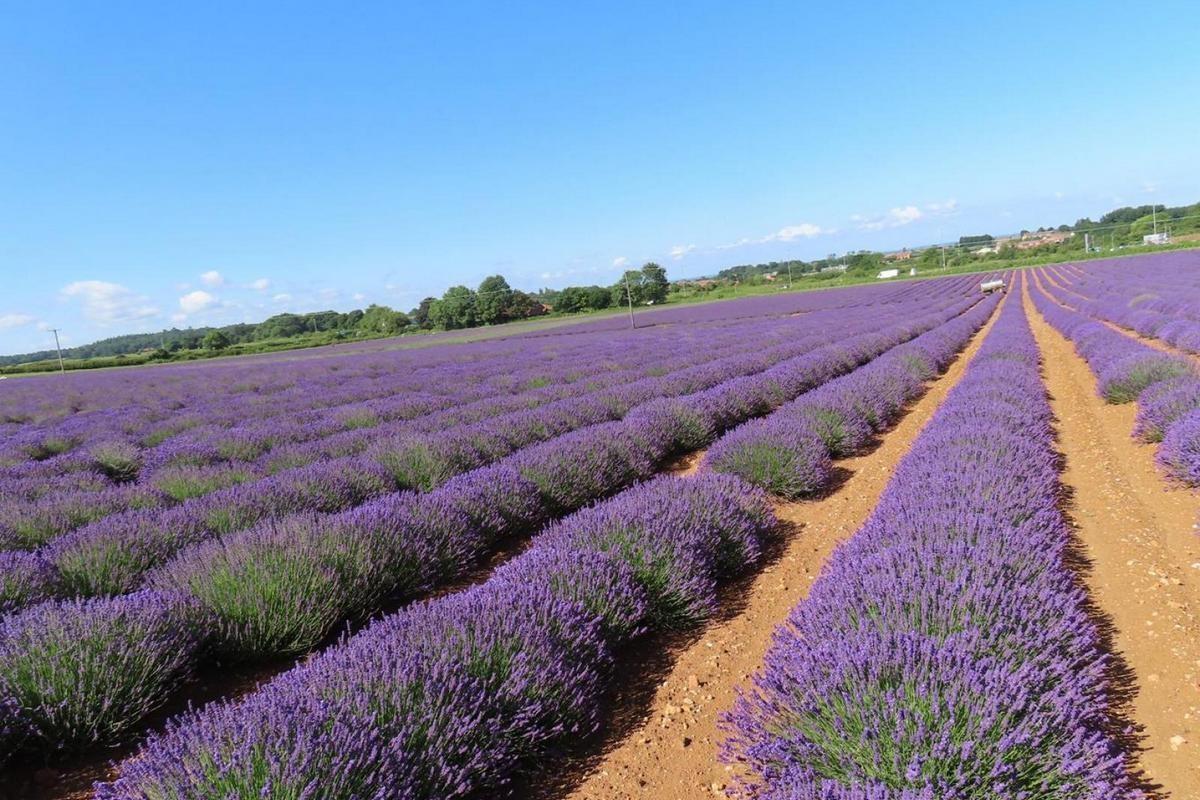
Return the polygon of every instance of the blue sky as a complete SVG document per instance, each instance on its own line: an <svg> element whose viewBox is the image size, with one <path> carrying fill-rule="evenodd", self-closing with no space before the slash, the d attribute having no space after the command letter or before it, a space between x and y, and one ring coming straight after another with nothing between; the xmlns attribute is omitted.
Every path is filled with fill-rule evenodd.
<svg viewBox="0 0 1200 800"><path fill-rule="evenodd" d="M0 2L0 354L45 348L54 325L70 344L136 330L257 320L281 310L347 309L375 301L409 309L423 296L500 271L520 288L612 281L623 264L657 259L677 278L733 264L867 248L892 248L1097 216L1115 205L1200 201L1200 112L1187 93L1200 68L1200 10L1195 3L1161 2L1146 11L1117 2L848 4L781 3L359 3L355 4Z"/></svg>

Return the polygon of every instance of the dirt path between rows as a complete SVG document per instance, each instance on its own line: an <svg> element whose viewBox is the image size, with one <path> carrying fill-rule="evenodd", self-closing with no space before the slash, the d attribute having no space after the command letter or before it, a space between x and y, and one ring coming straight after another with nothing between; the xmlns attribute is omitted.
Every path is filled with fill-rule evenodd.
<svg viewBox="0 0 1200 800"><path fill-rule="evenodd" d="M1108 320L1092 316L1091 319L1104 325L1113 331L1133 339L1151 348L1167 354L1189 359L1200 365L1200 355L1181 350L1160 339L1143 336L1136 331L1121 326ZM1085 313L1076 308L1063 303L1043 289L1043 294L1053 302L1078 313ZM1035 274L1035 280L1046 279L1046 275L1039 275ZM1046 280L1046 282L1057 286L1053 280Z"/></svg>
<svg viewBox="0 0 1200 800"><path fill-rule="evenodd" d="M1069 512L1090 568L1083 576L1094 602L1112 622L1111 644L1132 674L1133 692L1126 713L1141 730L1143 750L1138 759L1148 778L1174 800L1200 799L1200 603L1200 541L1194 528L1200 502L1190 490L1170 488L1153 465L1154 446L1138 443L1131 437L1135 405L1108 405L1096 393L1095 379L1070 342L1058 333L1037 313L1027 292L1022 296L1044 363L1043 372L1058 422L1059 446L1066 463L1061 478L1072 497Z"/></svg>
<svg viewBox="0 0 1200 800"><path fill-rule="evenodd" d="M794 534L783 547L781 555L748 583L738 612L715 622L679 652L663 671L663 678L640 710L641 718L604 744L606 751L579 776L566 775L559 783L569 787L552 795L577 800L620 800L624 798L654 798L658 800L723 795L732 773L716 757L724 735L718 728L719 715L731 708L738 688L747 687L751 675L760 667L775 628L785 620L791 609L806 597L814 579L836 545L852 536L873 510L896 465L965 370L998 315L994 314L959 357L869 454L835 462L845 480L828 496L812 502L778 503L775 509L782 520L793 525Z"/></svg>

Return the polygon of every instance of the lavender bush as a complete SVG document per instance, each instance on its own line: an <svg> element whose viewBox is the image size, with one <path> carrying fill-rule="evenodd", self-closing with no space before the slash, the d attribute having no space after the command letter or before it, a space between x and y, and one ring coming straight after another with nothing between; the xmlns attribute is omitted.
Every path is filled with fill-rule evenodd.
<svg viewBox="0 0 1200 800"><path fill-rule="evenodd" d="M1064 555L1071 534L1057 506L1059 493L1049 405L1038 372L1038 356L1021 304L1009 302L967 372L897 468L875 511L860 531L835 552L810 593L778 631L754 690L743 695L726 723L732 733L724 757L746 763L751 773L742 789L754 798L1139 797L1129 769L1131 760L1109 733L1114 728L1107 690L1108 659Z"/></svg>
<svg viewBox="0 0 1200 800"><path fill-rule="evenodd" d="M119 767L116 781L96 787L98 799L170 796L197 798L256 798L278 790L298 796L444 798L479 796L501 790L520 770L594 729L599 719L601 692L611 679L612 648L641 633L654 619L646 554L668 554L675 564L668 572L689 571L722 579L753 562L774 523L765 496L732 477L710 475L688 480L661 477L561 521L536 538L532 549L497 572L489 582L461 593L418 604L382 620L242 700L214 705L180 718Z"/></svg>
<svg viewBox="0 0 1200 800"><path fill-rule="evenodd" d="M8 749L17 746L72 750L113 742L163 701L189 673L203 635L202 621L195 609L171 596L147 592L114 599L75 601L49 601L0 619L0 695L16 713L15 731L11 731Z"/></svg>

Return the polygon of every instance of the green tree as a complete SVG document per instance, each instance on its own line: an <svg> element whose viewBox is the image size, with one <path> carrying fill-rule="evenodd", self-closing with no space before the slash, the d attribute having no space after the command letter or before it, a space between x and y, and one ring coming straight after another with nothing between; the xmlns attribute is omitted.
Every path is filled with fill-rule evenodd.
<svg viewBox="0 0 1200 800"><path fill-rule="evenodd" d="M301 316L290 313L283 313L270 317L255 328L254 339L285 338L296 336L304 332L306 328L305 321Z"/></svg>
<svg viewBox="0 0 1200 800"><path fill-rule="evenodd" d="M220 351L226 349L230 344L229 338L220 330L211 330L202 338L202 344L205 349Z"/></svg>
<svg viewBox="0 0 1200 800"><path fill-rule="evenodd" d="M477 322L477 297L475 292L464 286L452 286L445 292L442 298L432 303L429 309L429 319L433 326L449 330L474 327Z"/></svg>
<svg viewBox="0 0 1200 800"><path fill-rule="evenodd" d="M375 334L395 335L401 332L410 322L408 316L403 313L382 305L372 304L363 312L357 329Z"/></svg>
<svg viewBox="0 0 1200 800"><path fill-rule="evenodd" d="M410 314L411 323L421 329L428 329L432 327L432 323L430 320L430 309L437 300L432 297L425 297Z"/></svg>
<svg viewBox="0 0 1200 800"><path fill-rule="evenodd" d="M643 302L658 303L665 302L669 289L669 283L665 269L655 262L648 262L641 267L642 298Z"/></svg>
<svg viewBox="0 0 1200 800"><path fill-rule="evenodd" d="M511 320L523 319L543 315L545 311L541 303L527 293L515 289L510 296L509 303L504 312L505 318Z"/></svg>
<svg viewBox="0 0 1200 800"><path fill-rule="evenodd" d="M588 308L588 301L587 290L583 287L566 287L556 296L553 310L564 313L572 313L582 311Z"/></svg>
<svg viewBox="0 0 1200 800"><path fill-rule="evenodd" d="M505 322L508 318L507 313L512 305L513 291L504 277L500 275L485 277L478 289L476 308L476 317L479 324L491 325Z"/></svg>

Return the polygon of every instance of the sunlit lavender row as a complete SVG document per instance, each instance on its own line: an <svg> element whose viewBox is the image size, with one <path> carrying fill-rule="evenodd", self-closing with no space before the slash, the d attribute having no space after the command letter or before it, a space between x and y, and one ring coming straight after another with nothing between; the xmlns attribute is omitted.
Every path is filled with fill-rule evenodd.
<svg viewBox="0 0 1200 800"><path fill-rule="evenodd" d="M161 508L114 513L33 551L12 551L0 558L0 585L11 610L50 596L103 598L52 601L6 616L11 646L0 645L0 685L5 689L5 750L38 759L130 738L147 712L170 698L198 665L212 658L230 662L301 654L317 646L341 623L419 595L467 572L505 538L527 535L543 523L653 475L673 455L705 445L722 431L774 408L949 321L957 328L981 325L986 304L960 280L935 283L915 300L862 310L840 309L836 320L812 315L821 333L805 334L806 316L789 318L795 341L775 349L784 356L758 370L722 369L719 357L691 392L650 396L614 420L558 423L544 416L531 437L524 428L488 438L479 426L468 425L394 445L386 439L367 456L330 459ZM656 617L663 626L695 618L707 605L691 600ZM90 678L83 690L68 677L83 668Z"/></svg>
<svg viewBox="0 0 1200 800"><path fill-rule="evenodd" d="M1109 659L1069 563L1070 531L1061 513L1051 413L1039 372L1039 355L1018 297L1010 297L979 353L900 464L868 522L834 554L811 591L777 632L761 673L728 720L727 758L747 769L743 789L757 799L815 800L885 798L1129 798L1141 796L1130 777L1130 758L1117 737L1109 691Z"/></svg>

